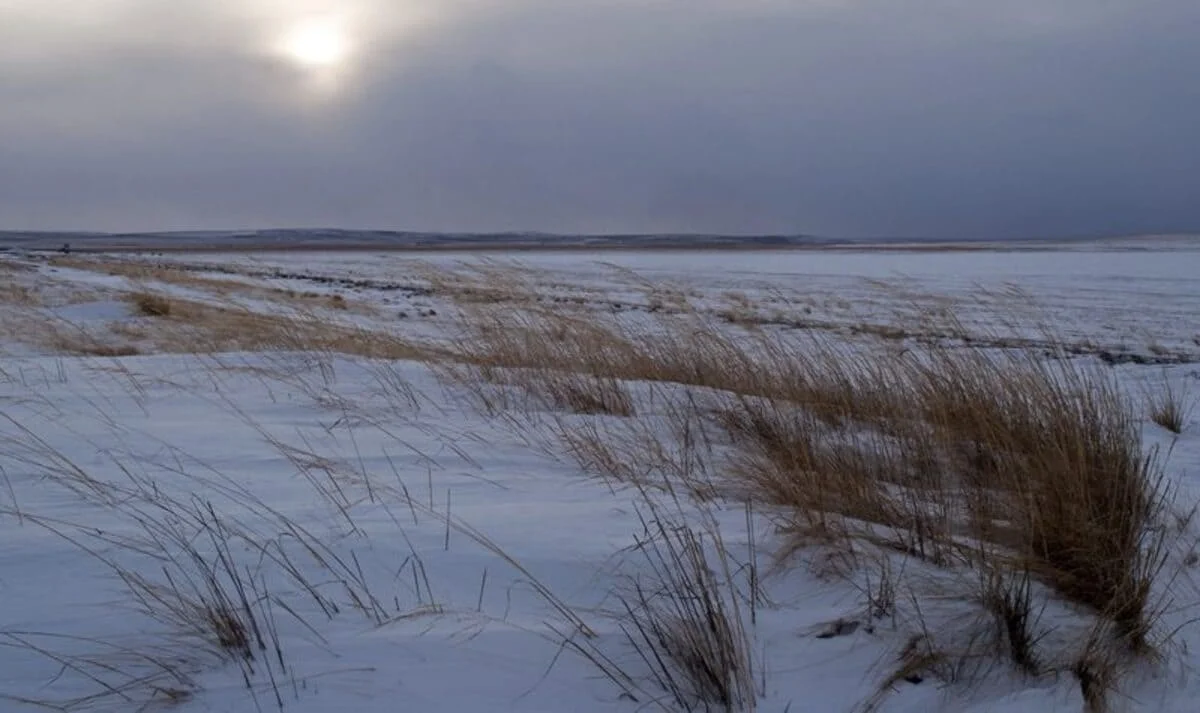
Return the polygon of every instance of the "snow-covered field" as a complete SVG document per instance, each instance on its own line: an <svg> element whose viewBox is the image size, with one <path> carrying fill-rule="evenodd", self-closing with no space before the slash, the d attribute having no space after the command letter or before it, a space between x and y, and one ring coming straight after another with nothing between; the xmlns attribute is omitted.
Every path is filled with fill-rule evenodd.
<svg viewBox="0 0 1200 713"><path fill-rule="evenodd" d="M890 349L949 346L934 317L952 309L979 348L1045 350L1050 325L1070 357L1116 378L1139 409L1170 391L1185 401L1200 393L1200 241L1133 250L989 251L522 254L500 261L433 255L343 253L0 258L0 709L231 711L685 711L664 687L625 607L656 573L651 537L656 523L690 524L709 546L724 611L743 626L751 696L710 710L841 711L1078 711L1086 704L1070 662L1049 661L1039 676L1018 676L1000 663L957 681L915 675L886 686L919 621L952 622L971 608L947 591L898 593L889 616L872 616L881 588L870 576L837 577L777 556L786 544L772 517L737 501L662 498L586 474L558 437L564 424L620 423L621 416L554 413L546 404L483 408L438 363L464 334L458 321L481 305L645 326L650 320L699 319L707 329L819 332L848 345ZM1115 710L1193 712L1199 691L1191 524L1181 517L1161 585L1160 655L1129 666L1106 704ZM1147 448L1159 447L1181 511L1200 496L1200 424L1189 410L1180 435L1145 418L1140 426ZM1046 646L1068 652L1093 617L1050 597L1043 615ZM657 386L629 384L641 420L656 417Z"/></svg>

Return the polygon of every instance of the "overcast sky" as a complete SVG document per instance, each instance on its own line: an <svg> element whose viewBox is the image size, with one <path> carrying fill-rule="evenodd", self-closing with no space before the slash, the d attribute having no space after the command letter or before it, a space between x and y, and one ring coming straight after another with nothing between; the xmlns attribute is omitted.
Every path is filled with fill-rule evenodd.
<svg viewBox="0 0 1200 713"><path fill-rule="evenodd" d="M449 230L780 232L851 236L990 237L1200 231L1200 0L247 0L0 0L0 229L142 230L309 226Z"/></svg>

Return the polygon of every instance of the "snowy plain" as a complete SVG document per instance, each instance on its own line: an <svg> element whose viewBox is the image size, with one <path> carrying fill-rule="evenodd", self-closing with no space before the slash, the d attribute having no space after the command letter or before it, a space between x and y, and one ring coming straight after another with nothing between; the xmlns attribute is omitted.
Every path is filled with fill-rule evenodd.
<svg viewBox="0 0 1200 713"><path fill-rule="evenodd" d="M289 310L306 298L305 311L337 325L394 334L424 346L455 339L456 299L505 273L539 296L541 307L634 320L670 312L683 302L715 319L779 329L818 329L854 340L953 303L971 328L1030 341L996 346L1036 347L1036 329L986 322L998 299L1052 324L1077 347L1076 357L1112 371L1136 400L1163 387L1200 394L1200 242L1134 249L1076 246L1058 251L569 252L466 258L460 254L286 253L0 257L6 301L0 377L0 709L221 711L581 711L679 710L647 675L621 628L619 594L647 563L634 547L647 529L644 496L594 479L550 446L532 418L483 413L421 359L390 359L297 350L170 350L118 328L147 322L127 297L149 289L180 300L231 302L251 311ZM734 558L763 559L765 602L757 605L752 631L758 711L862 711L886 677L906 634L883 625L822 637L834 623L862 618L863 591L800 567L770 568L776 541L769 522L736 504L716 505L698 514L681 505L680 517L713 518ZM935 682L901 683L878 703L881 711L1079 711L1086 703L1067 675L1028 681L998 671L968 690ZM1173 634L1166 661L1123 682L1114 710L1193 712L1199 689L1195 599L1176 596L1167 623ZM171 588L211 597L214 561L219 591L259 625L244 657L228 657L204 630L187 630L196 612L174 599L173 620L153 598ZM1178 436L1145 420L1144 441L1163 450L1182 502L1200 496L1200 428L1195 410ZM121 333L136 341L127 353L81 356L26 337L15 314L74 325L94 339ZM586 630L586 651L610 657L632 679L621 686L564 639L576 640ZM220 281L220 295L191 279Z"/></svg>

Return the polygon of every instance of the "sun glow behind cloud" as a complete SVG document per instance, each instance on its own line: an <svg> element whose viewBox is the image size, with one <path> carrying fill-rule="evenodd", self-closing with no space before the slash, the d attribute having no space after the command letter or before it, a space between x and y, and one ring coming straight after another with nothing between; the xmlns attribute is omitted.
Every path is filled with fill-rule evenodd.
<svg viewBox="0 0 1200 713"><path fill-rule="evenodd" d="M1200 48L1186 32L1200 16L1197 0L1017 0L992 4L942 0L692 0L149 0L0 0L0 214L9 225L131 228L175 220L181 225L380 223L471 229L789 231L979 236L1173 228L1198 215L1191 195L1198 103L1186 89Z"/></svg>
<svg viewBox="0 0 1200 713"><path fill-rule="evenodd" d="M311 19L297 24L286 32L278 48L282 54L300 66L309 69L317 70L337 67L348 60L352 49L349 35L338 21L326 19Z"/></svg>
<svg viewBox="0 0 1200 713"><path fill-rule="evenodd" d="M377 57L372 56L383 48L392 56L403 56L395 50L403 45L404 41L429 23L434 16L430 4L392 0L383 10L382 3L373 0L341 3L315 2L287 4L263 4L257 21L265 30L262 48L276 60L291 68L296 88L302 91L303 97L321 102L340 96L349 91Z"/></svg>
<svg viewBox="0 0 1200 713"><path fill-rule="evenodd" d="M273 55L294 70L292 75L308 97L321 100L330 98L346 89L355 72L355 60L362 38L348 18L328 15L319 15L282 20L269 49Z"/></svg>

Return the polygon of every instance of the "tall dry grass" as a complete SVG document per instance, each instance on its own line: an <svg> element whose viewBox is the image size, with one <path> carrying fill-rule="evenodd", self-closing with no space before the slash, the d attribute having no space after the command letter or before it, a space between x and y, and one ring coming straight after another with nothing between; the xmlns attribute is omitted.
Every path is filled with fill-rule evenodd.
<svg viewBox="0 0 1200 713"><path fill-rule="evenodd" d="M636 543L647 564L643 575L634 579L621 600L625 611L620 623L633 650L638 654L658 686L668 693L674 706L683 711L713 710L731 713L755 711L759 690L756 678L759 672L748 627L750 617L741 605L728 554L717 528L702 529L663 517L662 511L651 505L651 518L642 517L647 536Z"/></svg>
<svg viewBox="0 0 1200 713"><path fill-rule="evenodd" d="M980 347L948 316L941 333L960 337L942 345L907 344L902 350L815 333L717 327L694 313L633 322L593 315L583 318L536 308L495 310L465 304L457 365L442 375L498 408L517 402L568 414L555 416L559 447L593 472L641 487L680 489L699 496L739 498L773 508L800 548L814 542L841 548L852 561L866 550L899 554L941 569L975 571L973 595L994 621L995 640L1015 669L1032 676L1056 667L1040 651L1032 584L1092 613L1112 650L1134 658L1156 651L1172 537L1166 518L1172 513L1173 493L1158 454L1142 445L1138 409L1110 370L1071 359L1067 349L1001 349ZM617 384L630 393L630 381L645 395L607 413L636 416L616 424L581 423L570 414L593 413ZM557 400L544 398L567 387L587 395Z"/></svg>
<svg viewBox="0 0 1200 713"><path fill-rule="evenodd" d="M1147 399L1149 403L1149 416L1152 421L1168 431L1177 435L1183 432L1194 410L1196 399L1187 385L1175 385L1165 378L1161 390L1147 394Z"/></svg>
<svg viewBox="0 0 1200 713"><path fill-rule="evenodd" d="M168 297L150 292L142 291L130 294L127 300L141 316L152 317L166 317L171 314L172 302Z"/></svg>

